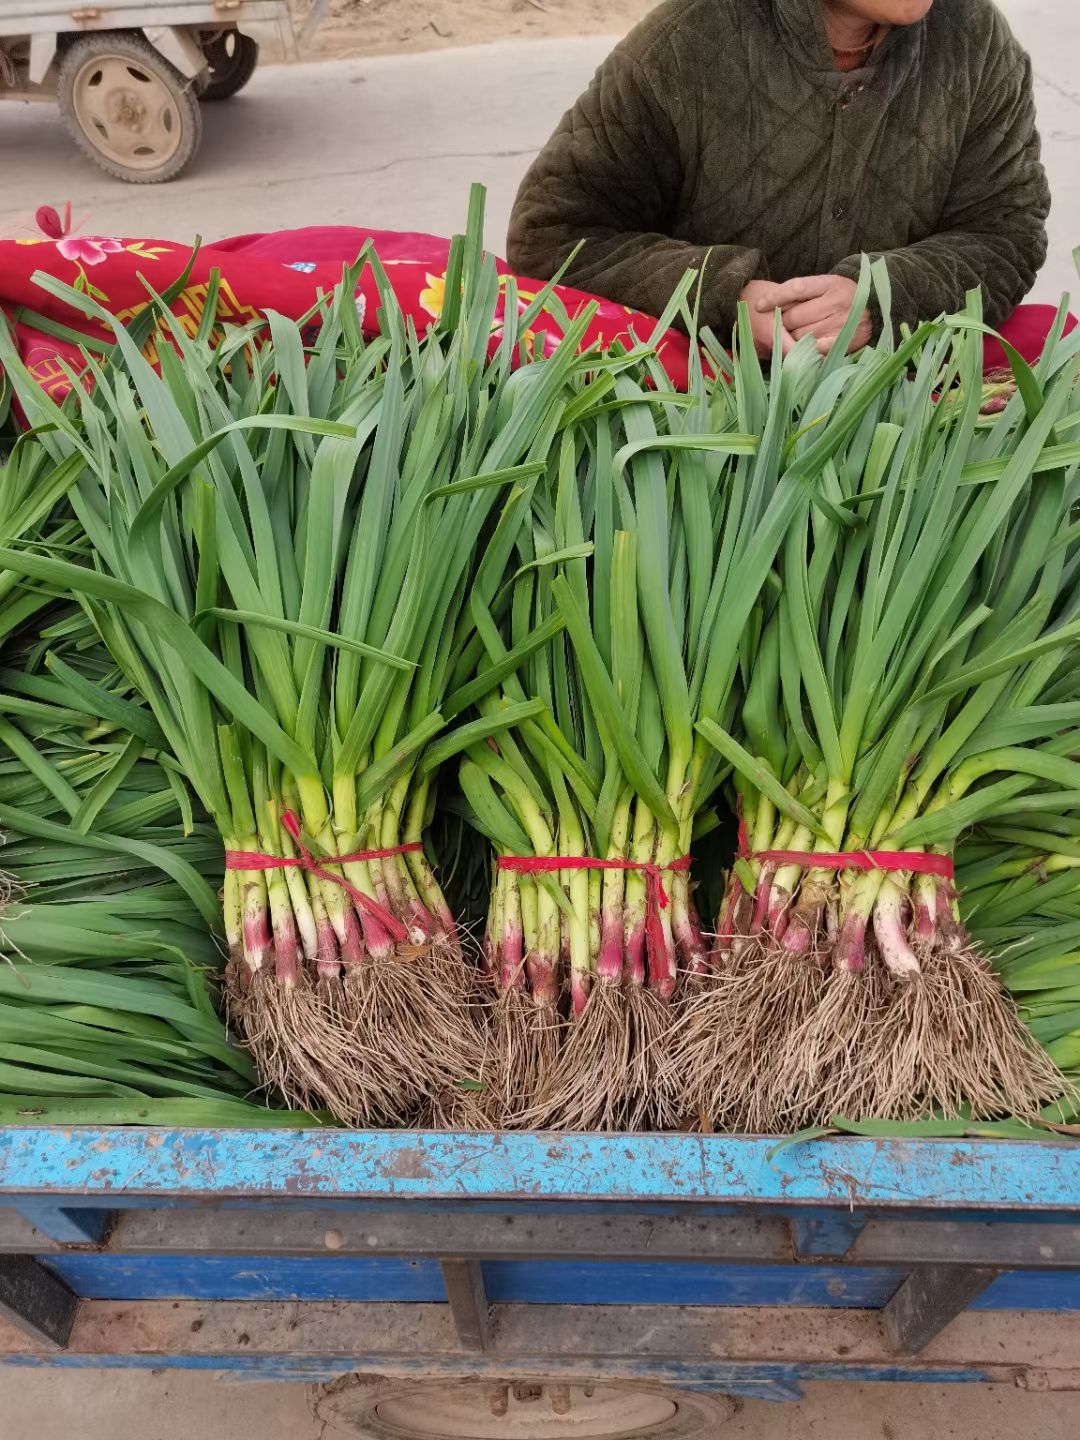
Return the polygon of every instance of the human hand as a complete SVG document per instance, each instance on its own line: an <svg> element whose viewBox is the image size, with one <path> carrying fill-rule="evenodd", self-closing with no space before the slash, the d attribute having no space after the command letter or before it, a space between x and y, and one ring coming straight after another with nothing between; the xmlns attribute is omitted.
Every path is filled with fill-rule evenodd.
<svg viewBox="0 0 1080 1440"><path fill-rule="evenodd" d="M766 358L772 354L775 341L775 315L780 306L777 296L782 287L774 283L762 280L755 280L748 283L739 297L748 307L751 328L757 353ZM795 341L785 324L781 331L782 354L786 355L793 348Z"/></svg>
<svg viewBox="0 0 1080 1440"><path fill-rule="evenodd" d="M784 328L796 342L809 335L814 336L819 352L825 355L832 349L847 321L855 300L858 287L852 279L836 275L819 275L796 278L773 288L770 304L779 306L782 312ZM870 312L865 311L861 318L848 350L855 351L867 346L874 337Z"/></svg>

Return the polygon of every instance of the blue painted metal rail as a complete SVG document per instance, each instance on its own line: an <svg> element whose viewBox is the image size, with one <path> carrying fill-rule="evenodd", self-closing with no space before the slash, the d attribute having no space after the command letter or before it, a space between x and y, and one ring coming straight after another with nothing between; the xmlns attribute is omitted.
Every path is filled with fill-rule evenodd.
<svg viewBox="0 0 1080 1440"><path fill-rule="evenodd" d="M780 1146L771 1139L687 1135L574 1135L498 1133L100 1129L0 1129L0 1196L45 1194L53 1204L122 1206L136 1197L201 1199L257 1195L264 1198L501 1199L692 1202L856 1208L1080 1213L1080 1147L1073 1142L909 1141L843 1138Z"/></svg>
<svg viewBox="0 0 1080 1440"><path fill-rule="evenodd" d="M810 1375L988 1380L1080 1387L1080 1148L1069 1142L912 1141L842 1138L787 1145L745 1137L80 1129L0 1129L0 1308L30 1335L0 1332L0 1361L25 1363L217 1366L256 1374L329 1376L355 1370L388 1375L618 1378L788 1397Z"/></svg>

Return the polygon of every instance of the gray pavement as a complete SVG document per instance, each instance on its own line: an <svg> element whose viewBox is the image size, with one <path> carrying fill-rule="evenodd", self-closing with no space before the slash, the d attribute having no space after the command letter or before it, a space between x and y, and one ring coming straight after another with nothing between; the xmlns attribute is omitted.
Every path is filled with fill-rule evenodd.
<svg viewBox="0 0 1080 1440"><path fill-rule="evenodd" d="M187 174L167 186L141 187L117 182L83 160L67 138L55 106L0 106L0 221L47 201L71 199L76 209L90 210L93 231L189 239L197 228L205 238L321 222L449 234L463 225L469 184L480 179L490 188L488 243L501 250L512 197L530 159L613 41L595 38L506 43L475 48L260 69L245 92L225 104L204 106L204 138L201 152Z"/></svg>
<svg viewBox="0 0 1080 1440"><path fill-rule="evenodd" d="M0 227L44 202L72 200L76 209L89 211L91 231L186 239L316 223L343 223L448 234L461 225L469 182L482 179L489 188L488 243L501 252L513 192L529 160L612 43L610 36L501 43L482 47L261 69L245 93L225 104L205 107L205 139L190 173L166 187L131 187L104 175L81 157L65 135L56 106L0 104ZM1004 7L1034 58L1046 159L1054 190L1051 257L1035 294L1055 301L1063 290L1080 291L1070 251L1080 243L1080 7L1075 0L1005 0Z"/></svg>

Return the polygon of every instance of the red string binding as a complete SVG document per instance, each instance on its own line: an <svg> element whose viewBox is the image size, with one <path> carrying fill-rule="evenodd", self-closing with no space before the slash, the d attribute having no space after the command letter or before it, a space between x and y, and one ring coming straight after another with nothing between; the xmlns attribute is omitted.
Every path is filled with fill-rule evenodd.
<svg viewBox="0 0 1080 1440"><path fill-rule="evenodd" d="M834 853L772 850L752 853L751 857L781 865L796 864L808 869L904 872L939 876L950 880L954 878L954 863L950 857L920 852L867 850L858 852L840 852Z"/></svg>
<svg viewBox="0 0 1080 1440"><path fill-rule="evenodd" d="M784 850L751 851L745 823L740 816L738 859L750 859L782 865L790 864L809 869L903 872L931 875L953 880L955 873L952 857L917 851L888 851L866 850L855 852L811 852Z"/></svg>
<svg viewBox="0 0 1080 1440"><path fill-rule="evenodd" d="M225 869L235 871L268 871L286 869L301 869L321 880L330 882L343 888L357 905L381 923L393 939L401 942L409 937L407 928L383 907L366 895L342 876L324 868L303 843L300 822L294 812L286 809L282 814L282 825L297 846L299 853L296 857L283 857L248 851L226 851ZM338 865L384 858L422 850L421 841L389 848L352 852L341 856L327 857L325 863Z"/></svg>
<svg viewBox="0 0 1080 1440"><path fill-rule="evenodd" d="M646 879L646 933L650 955L660 955L664 942L659 911L668 907L669 897L663 883L663 873L668 872L688 872L692 863L692 856L686 855L665 865L649 862L640 862L592 857L549 856L543 857L497 856L497 867L520 874L553 873L565 870L611 870L636 871L644 874Z"/></svg>

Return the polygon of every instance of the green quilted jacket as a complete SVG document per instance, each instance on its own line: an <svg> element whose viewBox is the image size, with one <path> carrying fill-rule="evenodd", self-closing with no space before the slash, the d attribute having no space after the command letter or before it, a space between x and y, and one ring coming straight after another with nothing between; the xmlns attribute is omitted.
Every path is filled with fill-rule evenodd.
<svg viewBox="0 0 1080 1440"><path fill-rule="evenodd" d="M1000 323L1028 292L1045 257L1049 195L1035 122L1030 62L991 0L938 0L923 21L890 31L865 68L847 74L836 71L818 0L666 0L614 50L529 170L515 202L507 248L512 265L522 274L548 279L582 239L585 243L565 278L571 284L656 315L685 271L705 267L702 321L722 330L732 326L739 294L748 281L833 272L856 277L862 251L886 258L892 284L894 321L914 322L960 308L969 289L982 284L987 321Z"/></svg>

